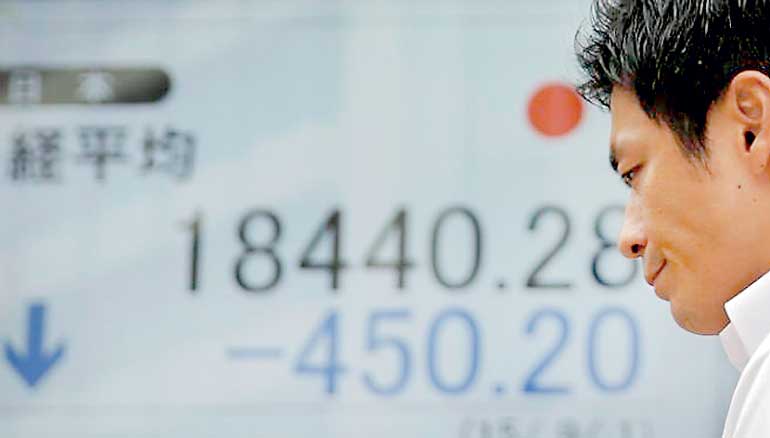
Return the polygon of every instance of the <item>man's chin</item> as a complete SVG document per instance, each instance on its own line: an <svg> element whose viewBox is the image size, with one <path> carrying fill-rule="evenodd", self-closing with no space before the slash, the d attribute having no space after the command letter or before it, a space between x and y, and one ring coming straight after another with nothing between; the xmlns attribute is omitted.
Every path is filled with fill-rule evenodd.
<svg viewBox="0 0 770 438"><path fill-rule="evenodd" d="M685 311L673 301L672 301L670 306L671 314L678 325L683 329L694 334L706 336L718 335L724 327L724 325L718 326L714 324L703 324L699 319L694 317L690 313Z"/></svg>

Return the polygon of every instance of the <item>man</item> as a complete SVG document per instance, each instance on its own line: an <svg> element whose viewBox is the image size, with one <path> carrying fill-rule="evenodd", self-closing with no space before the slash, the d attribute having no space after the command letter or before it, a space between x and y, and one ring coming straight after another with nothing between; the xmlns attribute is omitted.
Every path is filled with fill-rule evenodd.
<svg viewBox="0 0 770 438"><path fill-rule="evenodd" d="M681 327L697 334L719 335L732 362L742 372L731 402L723 437L770 438L770 230L770 0L595 0L593 18L589 31L577 37L578 60L588 78L578 89L583 97L612 111L610 164L631 189L618 247L629 258L643 257L645 278L660 298L670 301L671 313Z"/></svg>

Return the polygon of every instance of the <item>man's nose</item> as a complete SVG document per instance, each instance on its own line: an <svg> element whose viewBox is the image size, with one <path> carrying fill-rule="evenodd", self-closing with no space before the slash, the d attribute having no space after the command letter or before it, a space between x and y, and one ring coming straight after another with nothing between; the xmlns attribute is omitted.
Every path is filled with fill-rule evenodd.
<svg viewBox="0 0 770 438"><path fill-rule="evenodd" d="M647 244L647 239L645 234L639 206L635 199L631 198L626 206L625 211L623 224L618 241L618 248L624 256L630 259L641 257L644 253L645 248Z"/></svg>

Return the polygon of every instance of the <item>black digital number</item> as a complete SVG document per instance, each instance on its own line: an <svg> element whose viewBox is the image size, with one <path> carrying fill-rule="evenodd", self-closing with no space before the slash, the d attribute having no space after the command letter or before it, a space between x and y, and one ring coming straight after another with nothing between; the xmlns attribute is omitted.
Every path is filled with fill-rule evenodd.
<svg viewBox="0 0 770 438"><path fill-rule="evenodd" d="M339 209L335 209L331 214L325 223L321 225L314 237L303 253L301 258L300 267L304 269L321 269L328 270L331 275L331 286L334 291L339 288L339 274L341 269L347 267L347 264L340 259L340 242L341 214ZM313 260L311 255L322 240L325 234L331 234L332 239L332 253L331 260L326 262L318 262Z"/></svg>
<svg viewBox="0 0 770 438"><path fill-rule="evenodd" d="M606 217L611 214L619 212L623 215L624 209L621 205L614 205L605 208L599 213L594 224L594 231L596 236L601 242L600 247L594 256L592 262L592 272L595 279L598 283L606 287L615 288L619 288L627 285L633 280L637 273L638 269L638 263L634 260L630 260L631 268L630 272L623 278L618 281L607 280L599 271L599 264L602 257L606 252L615 250L617 243L611 239L607 238L603 230Z"/></svg>
<svg viewBox="0 0 770 438"><path fill-rule="evenodd" d="M482 244L481 226L473 212L466 208L460 207L456 207L448 209L441 213L434 226L432 235L431 256L431 260L434 276L440 284L449 289L458 289L468 286L476 278L481 264ZM459 215L465 217L471 225L473 234L473 262L471 268L465 278L455 282L448 280L439 265L440 244L441 240L440 236L443 225L447 219L454 215Z"/></svg>
<svg viewBox="0 0 770 438"><path fill-rule="evenodd" d="M405 286L405 274L406 270L415 267L414 263L407 258L407 212L401 208L393 219L382 231L369 251L366 261L366 266L374 268L392 268L396 270L398 274L397 281L397 287L402 290ZM392 232L398 233L398 258L394 261L383 261L377 258L376 252L379 252L386 242L388 235Z"/></svg>
<svg viewBox="0 0 770 438"><path fill-rule="evenodd" d="M527 288L566 289L572 286L570 282L547 281L540 278L540 273L552 260L556 255L565 245L571 233L571 223L568 215L562 208L553 206L545 206L536 211L529 224L529 230L532 231L536 229L541 218L547 215L555 216L560 219L563 226L563 230L558 242L545 256L537 265L528 277L526 284Z"/></svg>
<svg viewBox="0 0 770 438"><path fill-rule="evenodd" d="M191 234L188 289L193 293L197 292L199 283L200 272L202 221L202 216L200 212L196 212L192 221L184 224Z"/></svg>
<svg viewBox="0 0 770 438"><path fill-rule="evenodd" d="M275 247L281 236L281 225L276 215L269 211L257 209L251 211L244 216L238 228L238 236L243 248L243 251L238 258L235 265L235 278L240 287L246 291L253 292L259 292L268 290L275 286L280 280L282 273L282 264L275 252ZM258 254L265 255L271 260L274 268L272 278L267 282L263 284L253 284L247 281L244 271L244 267L249 259ZM249 237L248 231L254 221L259 218L267 219L272 226L273 233L271 239L266 243L261 245L252 242Z"/></svg>

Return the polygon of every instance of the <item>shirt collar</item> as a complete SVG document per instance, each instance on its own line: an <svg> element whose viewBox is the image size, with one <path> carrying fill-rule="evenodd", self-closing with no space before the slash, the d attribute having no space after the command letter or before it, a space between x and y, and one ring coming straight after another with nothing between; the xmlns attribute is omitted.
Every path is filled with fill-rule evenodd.
<svg viewBox="0 0 770 438"><path fill-rule="evenodd" d="M759 347L762 342L770 333L770 319L767 312L770 307L770 273L766 273L753 283L725 304L725 309L730 322L719 335L724 349L731 363L741 372L750 358Z"/></svg>

